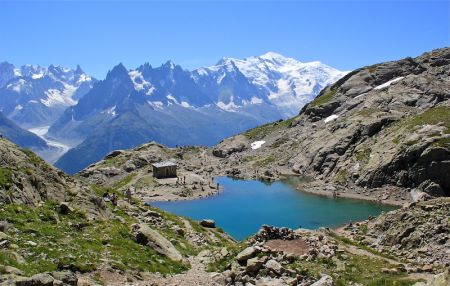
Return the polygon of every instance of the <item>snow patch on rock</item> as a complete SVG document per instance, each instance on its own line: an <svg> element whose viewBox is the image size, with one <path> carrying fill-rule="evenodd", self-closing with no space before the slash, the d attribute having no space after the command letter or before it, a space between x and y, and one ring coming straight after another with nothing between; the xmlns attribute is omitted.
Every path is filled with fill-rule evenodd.
<svg viewBox="0 0 450 286"><path fill-rule="evenodd" d="M340 116L338 115L335 114L331 115L324 119L324 122L327 123L335 120Z"/></svg>
<svg viewBox="0 0 450 286"><path fill-rule="evenodd" d="M404 78L403 75L402 77L398 77L387 82L382 84L375 87L374 90L378 90L383 89L390 86L391 84L396 82L399 81Z"/></svg>
<svg viewBox="0 0 450 286"><path fill-rule="evenodd" d="M255 150L261 148L264 143L265 145L266 141L254 141L256 142L252 142L251 145L251 149Z"/></svg>

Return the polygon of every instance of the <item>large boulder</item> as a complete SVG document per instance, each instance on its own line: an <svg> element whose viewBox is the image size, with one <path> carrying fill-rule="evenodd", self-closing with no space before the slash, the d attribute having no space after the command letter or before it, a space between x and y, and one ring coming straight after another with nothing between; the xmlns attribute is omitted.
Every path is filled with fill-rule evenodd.
<svg viewBox="0 0 450 286"><path fill-rule="evenodd" d="M312 286L333 286L333 280L331 276L327 275L323 275L320 279L311 285Z"/></svg>
<svg viewBox="0 0 450 286"><path fill-rule="evenodd" d="M265 265L265 268L278 275L282 274L283 268L280 263L273 259L271 259L267 261Z"/></svg>
<svg viewBox="0 0 450 286"><path fill-rule="evenodd" d="M202 226L208 228L215 228L215 221L210 219L205 219L200 222L201 227Z"/></svg>
<svg viewBox="0 0 450 286"><path fill-rule="evenodd" d="M227 139L223 141L213 149L213 155L217 157L224 158L232 154L237 152L241 152L247 149L249 145L249 142L245 136L241 135L237 135L237 136Z"/></svg>
<svg viewBox="0 0 450 286"><path fill-rule="evenodd" d="M59 206L59 213L64 214L62 215L66 215L73 211L72 207L70 206L68 202L61 202Z"/></svg>
<svg viewBox="0 0 450 286"><path fill-rule="evenodd" d="M258 252L259 252L257 248L253 246L250 246L245 249L236 256L236 260L239 262L244 262L251 258L255 257Z"/></svg>
<svg viewBox="0 0 450 286"><path fill-rule="evenodd" d="M53 286L55 280L50 274L46 273L40 273L31 277L25 278L19 278L15 281L15 285L20 286Z"/></svg>
<svg viewBox="0 0 450 286"><path fill-rule="evenodd" d="M257 257L255 257L248 260L247 261L246 270L245 270L246 272L251 274L256 272L261 268L263 264L263 260Z"/></svg>
<svg viewBox="0 0 450 286"><path fill-rule="evenodd" d="M55 271L50 274L53 276L54 280L55 279L63 282L64 284L72 286L76 286L78 281L76 274L70 271Z"/></svg>
<svg viewBox="0 0 450 286"><path fill-rule="evenodd" d="M174 246L174 245L157 231L151 228L145 224L140 224L137 226L136 237L136 241L142 245L146 245L152 248L160 254L165 256L175 261L182 261L183 259L181 254Z"/></svg>

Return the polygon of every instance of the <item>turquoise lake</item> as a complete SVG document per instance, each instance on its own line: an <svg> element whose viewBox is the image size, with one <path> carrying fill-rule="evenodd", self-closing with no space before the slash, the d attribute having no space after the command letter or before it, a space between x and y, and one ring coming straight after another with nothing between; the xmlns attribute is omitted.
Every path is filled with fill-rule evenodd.
<svg viewBox="0 0 450 286"><path fill-rule="evenodd" d="M241 240L257 232L263 224L282 227L316 229L320 227L336 227L352 221L364 220L371 216L376 216L382 212L394 209L394 207L357 200L353 200L341 198L336 199L303 193L295 190L295 186L300 178L292 177L285 180L272 183L268 183L255 180L241 180L224 177L219 177L215 180L225 189L217 195L202 199L186 201L162 202L152 202L151 205L172 213L198 220L209 218L215 220L216 224L236 239Z"/></svg>

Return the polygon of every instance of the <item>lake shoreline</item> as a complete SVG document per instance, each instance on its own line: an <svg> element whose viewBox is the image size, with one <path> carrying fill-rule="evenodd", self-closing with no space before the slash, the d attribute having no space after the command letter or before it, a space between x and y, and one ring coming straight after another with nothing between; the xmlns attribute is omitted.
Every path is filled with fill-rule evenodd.
<svg viewBox="0 0 450 286"><path fill-rule="evenodd" d="M393 189L385 189L381 188L375 189L365 189L342 187L337 188L336 185L328 184L320 180L309 181L307 179L304 183L300 183L295 186L295 190L305 193L320 196L324 196L330 198L334 198L333 191L336 193L336 198L340 198L366 201L378 204L399 207L401 207L410 202L406 199L401 200L383 197L380 193L392 192ZM207 199L213 196L218 195L223 192L224 187L220 185L219 190L215 189L210 189L206 192L195 191L192 196L168 196L164 195L152 196L146 196L144 201L145 203L182 201L199 200ZM270 183L282 182L287 178L296 178L301 179L304 177L294 174L283 174L282 176L274 180L270 180ZM232 177L224 175L217 175L210 178L228 177L239 180L251 180L268 181L263 177L256 178L236 177ZM374 191L370 195L362 194L360 193L364 191ZM172 190L169 186L165 191L162 187L163 192ZM398 191L398 188L393 188L397 191ZM360 191L358 193L355 189Z"/></svg>
<svg viewBox="0 0 450 286"><path fill-rule="evenodd" d="M391 200L390 199L382 200L365 195L358 194L354 193L341 192L337 193L336 198L341 198L358 200L371 202L379 204L392 206L401 207L407 202L403 201ZM298 187L297 186L296 190L304 193L333 198L333 193L328 191L323 190L309 189Z"/></svg>
<svg viewBox="0 0 450 286"><path fill-rule="evenodd" d="M241 240L257 232L262 224L295 229L304 228L313 230L322 227L338 228L351 222L361 221L379 214L384 211L390 211L393 206L364 202L364 200L347 199L337 200L326 198L317 194L313 195L302 194L296 190L296 180L287 181L279 180L269 183L258 180L235 179L228 177L217 177L213 179L221 185L217 196L211 196L206 199L187 199L167 201L147 201L147 205L178 215L188 217L197 221L204 219L211 219L226 232L236 239ZM250 219L242 221L242 217Z"/></svg>

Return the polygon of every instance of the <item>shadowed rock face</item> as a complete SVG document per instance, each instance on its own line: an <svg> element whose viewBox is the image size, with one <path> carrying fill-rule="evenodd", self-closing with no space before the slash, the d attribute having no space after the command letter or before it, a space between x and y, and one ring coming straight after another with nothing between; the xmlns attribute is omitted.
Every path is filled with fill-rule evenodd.
<svg viewBox="0 0 450 286"><path fill-rule="evenodd" d="M450 130L450 109L448 101L450 97L450 83L448 78L450 62L450 49L440 49L423 55L415 59L409 58L395 62L385 63L357 70L330 87L322 91L316 100L305 108L302 113L305 117L305 132L310 122L315 122L319 125L321 120L333 114L339 116L335 123L329 124L332 139L340 139L338 143L319 150L313 156L312 170L327 175L358 164L353 158L358 148L369 156L364 164L359 164L361 179L355 180L357 184L370 187L379 187L385 184L390 184L415 188L428 179L437 183L445 190L445 194L449 195L450 187L446 173L450 173L450 155L448 141ZM338 129L345 129L340 137ZM365 150L359 146L365 146ZM306 171L311 168L307 166Z"/></svg>

